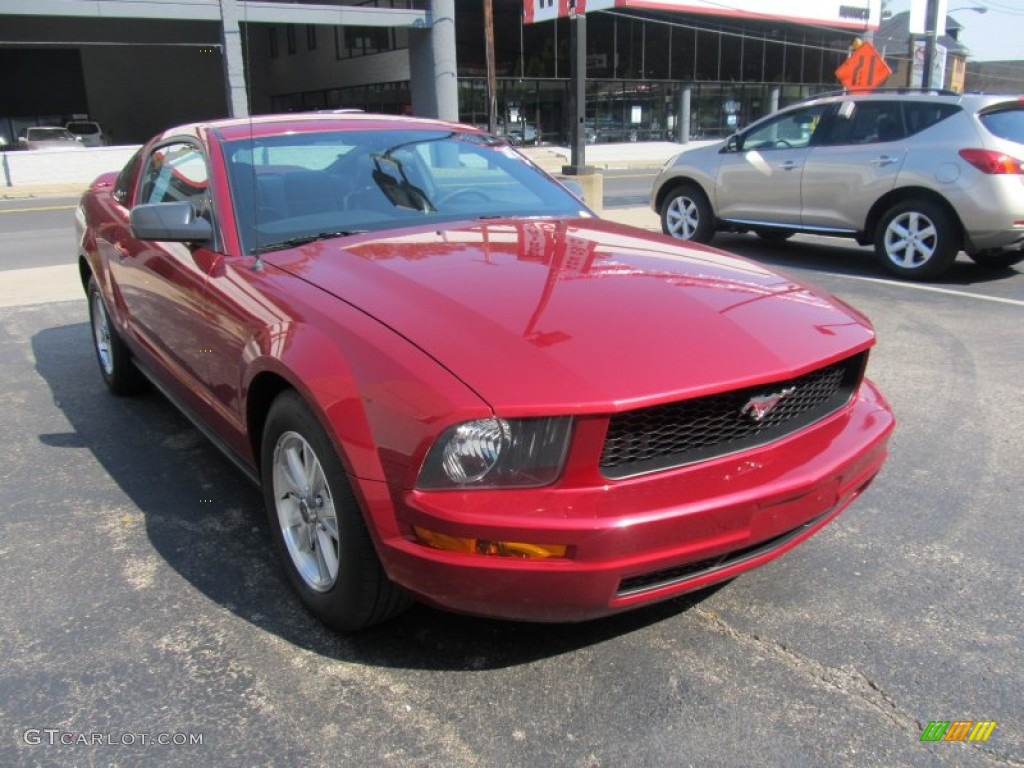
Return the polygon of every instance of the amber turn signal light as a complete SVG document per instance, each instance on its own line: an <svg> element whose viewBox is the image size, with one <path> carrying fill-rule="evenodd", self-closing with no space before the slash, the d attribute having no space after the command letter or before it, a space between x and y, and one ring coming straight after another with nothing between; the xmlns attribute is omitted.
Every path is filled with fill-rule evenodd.
<svg viewBox="0 0 1024 768"><path fill-rule="evenodd" d="M413 529L417 538L421 543L441 550L471 554L489 555L530 559L542 559L564 557L567 550L567 545L549 544L538 544L523 542L496 541L466 537L457 537L428 530L415 525Z"/></svg>

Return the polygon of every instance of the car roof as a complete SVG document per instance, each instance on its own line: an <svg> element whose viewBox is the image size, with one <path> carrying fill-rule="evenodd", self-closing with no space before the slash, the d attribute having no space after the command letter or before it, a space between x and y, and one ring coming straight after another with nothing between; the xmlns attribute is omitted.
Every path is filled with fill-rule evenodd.
<svg viewBox="0 0 1024 768"><path fill-rule="evenodd" d="M225 141L280 135L289 132L303 132L361 130L384 131L394 130L427 129L457 130L478 133L484 133L474 127L435 119L366 113L290 113L286 114L264 115L241 118L230 118L179 126L164 132L161 137L188 134L200 135L211 131Z"/></svg>

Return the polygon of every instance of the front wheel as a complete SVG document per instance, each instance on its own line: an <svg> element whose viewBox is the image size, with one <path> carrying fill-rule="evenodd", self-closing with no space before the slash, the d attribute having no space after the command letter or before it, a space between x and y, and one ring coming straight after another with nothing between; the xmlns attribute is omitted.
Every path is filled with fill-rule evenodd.
<svg viewBox="0 0 1024 768"><path fill-rule="evenodd" d="M406 607L409 598L384 573L347 477L327 434L304 401L293 390L280 394L271 407L264 430L261 457L262 482L270 529L290 581L305 605L322 622L340 631L357 631L387 619Z"/></svg>
<svg viewBox="0 0 1024 768"><path fill-rule="evenodd" d="M886 269L898 276L913 279L926 279L938 276L953 263L960 247L957 225L953 220L953 215L939 205L926 200L910 200L896 204L884 214L877 226L874 244L876 255Z"/></svg>
<svg viewBox="0 0 1024 768"><path fill-rule="evenodd" d="M131 354L113 326L96 279L91 276L87 288L88 300L94 352L105 384L112 393L118 395L127 395L134 394L146 388L147 382L145 378L135 366L131 358Z"/></svg>
<svg viewBox="0 0 1024 768"><path fill-rule="evenodd" d="M714 232L714 215L708 198L696 184L686 183L675 187L665 198L661 207L661 219L663 232L675 238L701 243L707 243L712 239Z"/></svg>

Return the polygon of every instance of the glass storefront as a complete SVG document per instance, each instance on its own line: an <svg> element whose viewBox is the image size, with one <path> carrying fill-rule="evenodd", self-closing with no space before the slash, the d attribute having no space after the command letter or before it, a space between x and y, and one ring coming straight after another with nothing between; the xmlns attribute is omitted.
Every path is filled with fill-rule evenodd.
<svg viewBox="0 0 1024 768"><path fill-rule="evenodd" d="M707 15L626 13L611 10L586 16L587 54L586 132L587 142L617 142L682 139L684 93L689 95L689 136L696 139L725 136L777 108L826 90L837 89L833 72L848 54L850 34L778 21L718 20ZM494 0L495 59L497 78L498 131L516 143L568 144L570 129L570 20L525 25L521 18L521 0ZM460 121L484 127L488 124L482 9L479 3L458 3L456 19ZM408 83L388 83L275 97L275 109L312 109L351 107L388 113L411 113Z"/></svg>

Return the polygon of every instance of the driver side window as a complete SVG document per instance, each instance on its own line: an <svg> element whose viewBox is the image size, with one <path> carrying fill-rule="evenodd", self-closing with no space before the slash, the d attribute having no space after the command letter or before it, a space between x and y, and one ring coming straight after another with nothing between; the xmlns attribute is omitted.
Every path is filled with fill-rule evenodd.
<svg viewBox="0 0 1024 768"><path fill-rule="evenodd" d="M743 150L762 150L804 148L810 145L827 105L816 105L810 107L789 111L748 132L744 137Z"/></svg>

